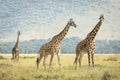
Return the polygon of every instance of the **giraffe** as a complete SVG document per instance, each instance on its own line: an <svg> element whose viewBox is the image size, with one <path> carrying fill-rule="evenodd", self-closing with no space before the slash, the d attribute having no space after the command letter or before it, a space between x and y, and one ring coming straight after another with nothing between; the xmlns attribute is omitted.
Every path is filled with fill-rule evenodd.
<svg viewBox="0 0 120 80"><path fill-rule="evenodd" d="M16 43L12 50L12 59L10 60L15 60L15 58L18 62L19 58L19 41L20 31L18 31L18 34Z"/></svg>
<svg viewBox="0 0 120 80"><path fill-rule="evenodd" d="M92 60L92 64L94 68L94 56L95 44L94 40L96 35L98 32L101 26L104 19L104 17L105 16L101 15L100 14L99 21L94 28L87 36L86 38L77 44L76 49L76 54L75 61L74 62L76 66L74 67L77 68L77 61L79 61L79 66L81 66L81 61L83 56L85 52L88 54L88 62L90 67L90 56Z"/></svg>
<svg viewBox="0 0 120 80"><path fill-rule="evenodd" d="M69 22L68 20L68 22L64 29L58 34L53 37L50 42L47 43L42 45L42 46L39 51L39 55L36 62L37 64L37 70L39 66L39 64L42 58L44 58L43 63L45 70L46 68L46 59L48 55L52 55L51 56L49 64L49 69L51 66L51 64L54 56L56 53L57 56L59 67L61 66L60 59L60 57L58 53L59 53L60 47L60 43L64 38L68 32L68 31L71 25L72 26L76 27L76 25L72 19L71 18Z"/></svg>

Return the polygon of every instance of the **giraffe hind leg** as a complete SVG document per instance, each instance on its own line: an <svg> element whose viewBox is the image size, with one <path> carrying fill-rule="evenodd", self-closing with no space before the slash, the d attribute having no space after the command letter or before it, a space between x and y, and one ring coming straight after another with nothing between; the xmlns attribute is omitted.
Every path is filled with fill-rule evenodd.
<svg viewBox="0 0 120 80"><path fill-rule="evenodd" d="M80 54L79 61L79 67L81 67L81 63L84 53L81 52Z"/></svg>
<svg viewBox="0 0 120 80"><path fill-rule="evenodd" d="M12 51L12 56L11 60L13 60L15 57L15 53L16 52Z"/></svg>
<svg viewBox="0 0 120 80"><path fill-rule="evenodd" d="M49 66L49 70L50 69L53 59L54 55L51 55Z"/></svg>
<svg viewBox="0 0 120 80"><path fill-rule="evenodd" d="M39 67L40 60L38 57L36 62L37 66L37 71Z"/></svg>
<svg viewBox="0 0 120 80"><path fill-rule="evenodd" d="M91 56L92 58L92 64L94 68L94 55L93 52Z"/></svg>
<svg viewBox="0 0 120 80"><path fill-rule="evenodd" d="M36 62L37 66L37 70L38 70L40 61L42 60L43 56L44 55L40 55L39 59L38 57Z"/></svg>
<svg viewBox="0 0 120 80"><path fill-rule="evenodd" d="M45 70L46 68L46 59L48 55L45 55L44 58L43 63Z"/></svg>
<svg viewBox="0 0 120 80"><path fill-rule="evenodd" d="M75 62L74 60L75 68L76 69L77 69L77 65L78 59L80 54L76 53Z"/></svg>
<svg viewBox="0 0 120 80"><path fill-rule="evenodd" d="M60 57L58 53L57 54L58 61L59 67L60 68L61 68Z"/></svg>

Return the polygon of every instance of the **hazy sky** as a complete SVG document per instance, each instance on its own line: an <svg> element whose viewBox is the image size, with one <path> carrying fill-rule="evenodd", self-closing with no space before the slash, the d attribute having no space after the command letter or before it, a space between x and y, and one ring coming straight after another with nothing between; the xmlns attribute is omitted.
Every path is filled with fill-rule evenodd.
<svg viewBox="0 0 120 80"><path fill-rule="evenodd" d="M120 30L120 0L0 0L0 42L3 42L16 41L17 31L20 30L21 32L20 40L23 41L23 40L38 39L46 39L51 38L55 35L59 33L65 26L71 17L73 20L76 24L77 26L77 28L71 27L66 37L78 37L82 39L84 39L88 33L92 30L99 20L98 19L100 14L104 14L105 19L96 37L96 39L105 40L120 40L120 34L119 36Z"/></svg>

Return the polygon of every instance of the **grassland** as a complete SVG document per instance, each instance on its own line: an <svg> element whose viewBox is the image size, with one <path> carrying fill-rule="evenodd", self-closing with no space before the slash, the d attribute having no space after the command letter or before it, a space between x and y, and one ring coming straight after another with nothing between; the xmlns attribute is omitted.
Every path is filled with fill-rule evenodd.
<svg viewBox="0 0 120 80"><path fill-rule="evenodd" d="M120 54L95 54L95 65L94 69L91 65L91 67L88 67L87 56L88 55L84 55L82 62L82 66L76 70L74 67L73 63L75 55L68 55L70 54L65 55L61 55L61 65L62 63L61 69L59 69L57 59L57 58L55 55L54 57L51 69L49 70L50 69L45 70L43 66L43 62L41 61L39 68L39 70L36 70L36 59L37 55L33 54L34 55L20 55L20 60L17 64L17 62L12 62L11 59L11 55L9 54L0 54L0 80L120 80ZM47 62L47 66L48 68L49 59L48 57Z"/></svg>

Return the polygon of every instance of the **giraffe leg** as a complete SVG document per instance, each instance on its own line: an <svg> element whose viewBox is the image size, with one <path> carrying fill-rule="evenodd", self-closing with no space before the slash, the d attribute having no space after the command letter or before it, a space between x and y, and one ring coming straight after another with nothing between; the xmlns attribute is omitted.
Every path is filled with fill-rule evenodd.
<svg viewBox="0 0 120 80"><path fill-rule="evenodd" d="M79 56L78 52L77 54L76 52L75 62L74 60L75 68L76 70L77 68L77 63Z"/></svg>
<svg viewBox="0 0 120 80"><path fill-rule="evenodd" d="M92 53L92 64L94 68L94 59L95 47L95 42L93 42L93 46Z"/></svg>
<svg viewBox="0 0 120 80"><path fill-rule="evenodd" d="M17 55L16 51L15 54L14 60L16 61Z"/></svg>
<svg viewBox="0 0 120 80"><path fill-rule="evenodd" d="M48 55L45 55L44 58L43 63L45 70L46 68L46 59Z"/></svg>
<svg viewBox="0 0 120 80"><path fill-rule="evenodd" d="M79 67L81 67L81 63L83 55L83 53L80 53L79 62Z"/></svg>
<svg viewBox="0 0 120 80"><path fill-rule="evenodd" d="M12 56L11 60L13 60L15 58L15 54L13 50L12 52Z"/></svg>
<svg viewBox="0 0 120 80"><path fill-rule="evenodd" d="M90 52L88 50L88 63L90 67Z"/></svg>
<svg viewBox="0 0 120 80"><path fill-rule="evenodd" d="M19 52L18 54L18 62L19 60Z"/></svg>
<svg viewBox="0 0 120 80"><path fill-rule="evenodd" d="M43 55L40 55L39 59L38 57L36 62L37 66L37 71L39 67L39 64L41 60L43 57Z"/></svg>
<svg viewBox="0 0 120 80"><path fill-rule="evenodd" d="M59 66L59 69L61 67L60 58L59 54L57 53L58 62Z"/></svg>
<svg viewBox="0 0 120 80"><path fill-rule="evenodd" d="M16 60L19 61L19 52L17 52L16 55Z"/></svg>
<svg viewBox="0 0 120 80"><path fill-rule="evenodd" d="M51 66L51 65L54 55L51 55L49 66L49 70Z"/></svg>
<svg viewBox="0 0 120 80"><path fill-rule="evenodd" d="M92 64L94 68L94 53L91 54L92 60Z"/></svg>

